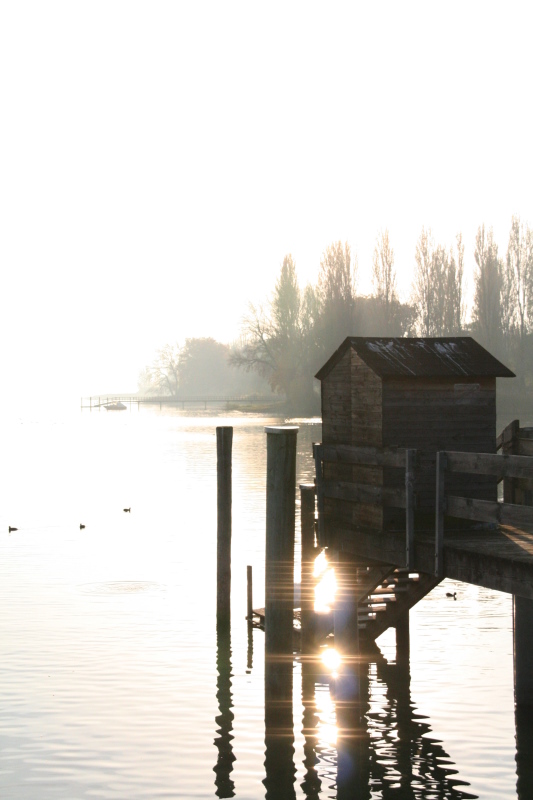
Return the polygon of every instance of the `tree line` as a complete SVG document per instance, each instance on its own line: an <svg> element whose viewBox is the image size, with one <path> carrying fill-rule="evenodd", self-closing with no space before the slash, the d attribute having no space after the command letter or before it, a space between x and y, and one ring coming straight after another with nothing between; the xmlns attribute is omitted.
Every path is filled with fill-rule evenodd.
<svg viewBox="0 0 533 800"><path fill-rule="evenodd" d="M178 343L165 345L156 352L152 363L144 368L139 375L138 388L141 394L163 395L184 397L198 395L244 395L269 393L269 386L261 376L236 370L230 363L231 347L208 337L202 338L188 338L182 346Z"/></svg>
<svg viewBox="0 0 533 800"><path fill-rule="evenodd" d="M393 247L387 230L380 232L376 240L371 267L372 289L370 296L360 296L357 291L358 265L348 243L339 241L328 246L322 254L317 282L300 289L293 255L285 255L270 301L263 305L250 305L242 326L242 344L231 351L230 363L249 372L254 372L266 379L273 390L284 395L293 411L311 413L319 409L318 397L313 390L313 376L347 336L425 336L429 337L471 335L516 372L522 394L533 381L533 231L515 215L512 219L506 253L500 256L492 229L481 225L476 235L471 274L474 289L469 317L465 293L465 250L461 233L449 248L435 241L430 229L423 228L416 244L410 295L408 302L400 302Z"/></svg>
<svg viewBox="0 0 533 800"><path fill-rule="evenodd" d="M512 218L506 252L500 253L491 228L478 227L473 253L467 258L461 233L449 247L435 241L430 229L423 228L416 244L408 301L400 300L394 252L387 229L378 233L371 264L371 293L367 296L358 293L359 266L348 242L335 241L322 252L316 283L300 287L293 255L285 255L270 299L263 304L249 306L242 323L240 341L230 346L208 338L186 339L184 345L167 345L158 351L152 364L143 369L139 379L140 392L172 395L215 394L263 394L269 389L284 398L292 413L308 414L320 412L320 402L313 376L347 336L428 336L471 335L518 374L518 393L523 396L533 383L533 230L516 215ZM468 306L465 290L467 279L473 290Z"/></svg>

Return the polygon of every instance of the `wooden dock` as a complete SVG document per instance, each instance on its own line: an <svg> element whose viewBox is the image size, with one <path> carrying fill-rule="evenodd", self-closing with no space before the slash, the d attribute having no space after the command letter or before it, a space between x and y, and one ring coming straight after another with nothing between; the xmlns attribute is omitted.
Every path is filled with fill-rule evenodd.
<svg viewBox="0 0 533 800"><path fill-rule="evenodd" d="M209 394L189 395L184 394L172 395L162 395L110 394L108 395L98 395L81 398L81 409L101 409L116 403L122 403L128 406L139 405L179 406L183 408L187 405L203 405L205 409L209 406L224 404L234 404L241 405L273 402L277 399L271 395L213 395Z"/></svg>

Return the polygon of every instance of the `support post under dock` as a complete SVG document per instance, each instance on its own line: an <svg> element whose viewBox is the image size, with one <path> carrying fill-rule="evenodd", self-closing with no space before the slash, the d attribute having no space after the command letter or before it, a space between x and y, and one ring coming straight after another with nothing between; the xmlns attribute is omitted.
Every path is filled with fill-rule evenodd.
<svg viewBox="0 0 533 800"><path fill-rule="evenodd" d="M517 706L533 706L533 600L513 595L513 627L514 649L514 671L515 701Z"/></svg>
<svg viewBox="0 0 533 800"><path fill-rule="evenodd" d="M348 703L358 702L360 693L359 680L359 642L358 607L356 587L357 583L357 567L355 562L346 558L339 554L335 566L335 574L337 587L335 599L334 618L334 632L335 648L342 658L336 683L336 697L339 702Z"/></svg>
<svg viewBox="0 0 533 800"><path fill-rule="evenodd" d="M398 670L409 677L410 661L410 630L409 609L401 615L396 623L396 663Z"/></svg>

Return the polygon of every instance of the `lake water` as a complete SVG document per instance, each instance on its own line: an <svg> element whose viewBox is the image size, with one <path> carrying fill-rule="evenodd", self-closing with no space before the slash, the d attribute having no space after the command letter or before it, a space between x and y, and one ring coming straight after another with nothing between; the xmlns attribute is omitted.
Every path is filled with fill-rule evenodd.
<svg viewBox="0 0 533 800"><path fill-rule="evenodd" d="M79 411L64 415L22 413L0 422L2 448L0 522L0 792L1 798L128 798L295 797L330 798L356 796L336 786L346 758L364 758L368 789L357 797L388 798L532 798L530 721L519 721L520 774L517 778L513 679L511 597L458 583L444 582L411 612L411 684L396 677L394 635L389 629L378 641L381 653L365 664L363 717L358 724L355 749L338 733L343 711L336 704L332 681L327 674L309 676L297 657L294 663L293 735L265 758L264 693L264 633L255 629L250 640L246 620L246 565L253 565L255 607L264 604L266 426L281 420L223 412L146 408L119 413ZM233 425L233 581L231 641L217 636L215 615L216 565L216 425ZM313 480L311 444L322 436L318 420L299 420L297 482ZM286 762L290 781L277 786L272 753L279 763Z"/></svg>

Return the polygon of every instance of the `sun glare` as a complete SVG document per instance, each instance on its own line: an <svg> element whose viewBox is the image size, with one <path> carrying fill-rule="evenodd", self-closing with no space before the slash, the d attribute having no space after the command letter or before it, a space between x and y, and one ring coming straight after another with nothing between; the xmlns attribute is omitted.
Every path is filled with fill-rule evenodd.
<svg viewBox="0 0 533 800"><path fill-rule="evenodd" d="M328 670L335 672L337 671L341 663L341 656L335 649L327 647L322 653L321 656L321 660Z"/></svg>
<svg viewBox="0 0 533 800"><path fill-rule="evenodd" d="M327 569L328 565L325 550L322 550L316 558L315 557L313 572L313 577L317 578Z"/></svg>
<svg viewBox="0 0 533 800"><path fill-rule="evenodd" d="M323 573L315 588L315 597L314 610L318 613L329 613L331 610L331 604L333 603L337 586L336 581L334 568L328 566Z"/></svg>

